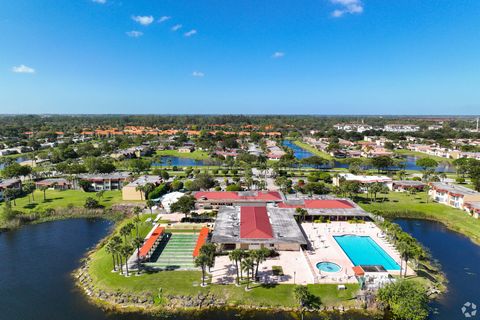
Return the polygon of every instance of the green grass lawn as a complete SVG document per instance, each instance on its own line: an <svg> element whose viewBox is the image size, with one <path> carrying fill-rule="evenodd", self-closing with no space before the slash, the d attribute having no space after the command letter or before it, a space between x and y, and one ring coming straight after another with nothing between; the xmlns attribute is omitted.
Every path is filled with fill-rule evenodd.
<svg viewBox="0 0 480 320"><path fill-rule="evenodd" d="M34 201L29 202L29 197L27 196L22 197L15 200L16 204L14 207L12 202L13 209L22 211L27 213L44 211L45 209L54 208L52 209L62 208L66 208L70 206L79 207L83 207L86 198L91 197L100 201L98 202L107 208L117 203L122 202L122 196L121 191L117 190L113 191L105 191L103 197L99 199L96 197L96 193L92 192L86 192L79 190L67 190L63 191L51 190L46 190L45 194L46 196L46 201L44 199L43 191L37 190L34 193ZM4 203L0 203L0 208L4 207Z"/></svg>
<svg viewBox="0 0 480 320"><path fill-rule="evenodd" d="M449 159L437 156L415 151L405 150L395 150L395 152L393 153L400 155L407 155L416 156L422 158L430 158L435 160L440 163L444 163L448 162L449 163L453 163L453 159Z"/></svg>
<svg viewBox="0 0 480 320"><path fill-rule="evenodd" d="M480 219L476 219L470 216L464 211L430 201L426 204L426 193L419 193L415 195L409 195L405 193L392 192L388 196L387 200L383 202L377 199L378 202L371 202L364 198L357 203L363 208L368 211L378 210L386 213L393 217L397 216L400 217L425 218L439 221L443 223L452 230L457 231L469 237L474 241L480 243Z"/></svg>
<svg viewBox="0 0 480 320"><path fill-rule="evenodd" d="M156 295L161 288L164 295L186 295L193 296L199 293L212 293L219 297L227 299L230 304L239 305L248 305L273 307L286 306L292 307L296 305L293 293L294 285L281 285L263 286L259 284L252 284L252 291L246 292L244 286L240 287L233 285L210 285L205 288L200 287L201 271L164 271L134 276L127 278L117 273L112 273L112 258L103 248L93 254L91 263L89 267L90 273L97 287L113 291L150 292ZM342 305L346 306L354 303L354 297L359 288L357 284L347 285L347 290L338 291L336 285L309 285L308 287L312 294L316 295L324 305Z"/></svg>
<svg viewBox="0 0 480 320"><path fill-rule="evenodd" d="M306 143L302 142L298 140L294 140L293 143L302 148L318 156L329 160L333 160L334 158L329 154L325 152L317 150L317 149Z"/></svg>
<svg viewBox="0 0 480 320"><path fill-rule="evenodd" d="M204 160L209 158L209 156L207 152L196 150L190 153L181 153L176 150L160 150L156 152L157 155L162 156L170 156L182 158L188 158L196 160Z"/></svg>
<svg viewBox="0 0 480 320"><path fill-rule="evenodd" d="M252 284L252 290L248 292L244 291L244 286L238 287L234 285L210 285L205 288L200 287L201 271L165 271L142 274L141 276L132 276L127 278L117 273L111 272L113 266L112 257L102 247L91 255L92 259L89 265L89 272L97 288L111 291L134 292L149 292L156 295L161 288L163 295L184 295L193 296L199 293L210 293L227 300L232 305L248 305L274 307L287 306L292 308L296 305L293 293L294 285L278 285L264 286L260 284ZM324 305L353 305L355 295L359 288L357 284L347 285L347 290L338 291L336 285L309 285L308 287L311 293L317 296ZM151 215L142 215L140 220L144 221L139 224L139 233L143 238L153 226L149 223L144 222ZM118 231L123 225L133 221L133 217L125 220L116 226L114 233ZM131 238L135 236L135 230L133 230Z"/></svg>

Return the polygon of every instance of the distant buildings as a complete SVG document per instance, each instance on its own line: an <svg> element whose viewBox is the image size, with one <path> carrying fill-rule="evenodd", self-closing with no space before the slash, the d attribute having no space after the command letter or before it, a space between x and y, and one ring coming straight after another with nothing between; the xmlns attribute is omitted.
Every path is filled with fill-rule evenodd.
<svg viewBox="0 0 480 320"><path fill-rule="evenodd" d="M363 185L367 185L375 183L381 183L388 187L393 182L392 178L385 176L376 176L356 175L349 173L341 173L334 177L333 177L332 181L334 186L340 186L341 182L344 181L355 181L360 183Z"/></svg>
<svg viewBox="0 0 480 320"><path fill-rule="evenodd" d="M270 203L278 203L283 201L283 196L280 192L274 191L249 191L233 192L225 191L227 192L205 191L195 192L195 195L197 208L217 208L221 206L265 206Z"/></svg>
<svg viewBox="0 0 480 320"><path fill-rule="evenodd" d="M416 132L420 130L420 128L418 125L404 124L388 124L384 126L384 131L389 132L396 132L401 133L412 132Z"/></svg>
<svg viewBox="0 0 480 320"><path fill-rule="evenodd" d="M362 124L345 124L342 123L334 125L334 129L341 131L352 132L357 132L361 133L367 131L375 129L373 127L373 126Z"/></svg>

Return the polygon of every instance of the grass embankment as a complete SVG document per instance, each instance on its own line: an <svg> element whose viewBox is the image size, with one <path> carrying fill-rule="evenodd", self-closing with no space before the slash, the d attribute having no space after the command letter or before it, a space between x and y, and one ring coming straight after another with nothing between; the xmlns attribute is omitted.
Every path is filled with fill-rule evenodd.
<svg viewBox="0 0 480 320"><path fill-rule="evenodd" d="M187 158L197 160L204 160L209 158L209 154L207 152L196 150L190 153L181 153L176 150L160 150L155 153L159 156L169 156L183 158Z"/></svg>
<svg viewBox="0 0 480 320"><path fill-rule="evenodd" d="M440 163L453 163L453 159L450 159L424 153L415 151L407 150L395 150L394 153L399 155L414 156L422 158L430 158L435 160Z"/></svg>
<svg viewBox="0 0 480 320"><path fill-rule="evenodd" d="M48 209L60 209L72 207L83 207L86 199L91 197L99 201L99 204L107 208L108 208L117 203L122 202L122 196L121 191L117 190L113 191L105 191L101 198L96 197L96 193L92 192L86 192L79 190L67 190L63 191L55 190L46 190L45 194L46 198L45 201L43 191L35 190L33 195L34 199L33 201L30 194L30 201L28 195L15 199L16 204L15 206L12 200L12 209L21 211L25 213L42 212ZM0 209L4 207L4 203L0 203Z"/></svg>
<svg viewBox="0 0 480 320"><path fill-rule="evenodd" d="M97 287L105 290L127 292L150 292L156 296L161 288L163 295L186 296L193 296L199 293L210 293L227 300L229 304L241 306L291 307L295 307L296 305L293 293L294 285L272 285L268 286L252 285L252 291L245 292L244 286L238 287L234 285L210 285L205 288L200 287L201 271L164 271L134 276L127 278L117 273L112 273L112 257L102 248L93 254L89 269L92 278ZM348 286L347 290L338 291L336 285L308 285L310 292L320 298L323 305L342 305L346 306L353 303L355 294L359 288L357 284Z"/></svg>
<svg viewBox="0 0 480 320"><path fill-rule="evenodd" d="M201 271L166 271L147 273L137 276L125 277L117 273L112 273L112 258L102 246L107 242L103 241L99 249L92 253L89 265L89 271L96 288L112 292L139 293L149 292L156 296L161 288L163 297L168 295L179 296L195 296L201 293L205 294L209 293L228 301L228 304L234 306L275 307L297 307L294 296L294 285L270 285L252 284L252 291L246 292L244 286L209 284L206 288L201 288ZM360 287L356 284L347 285L347 290L338 291L336 285L325 285L308 285L309 291L318 298L324 306L332 306L336 305L351 306L355 304L355 295ZM145 237L152 226L150 223L142 222L139 229L140 236ZM117 233L120 228L133 219L127 219L118 224L113 234ZM144 215L141 220L145 221L150 215ZM132 230L133 237L136 230ZM163 300L159 303L167 302Z"/></svg>
<svg viewBox="0 0 480 320"><path fill-rule="evenodd" d="M480 219L475 219L462 210L453 208L442 204L431 202L433 201L426 202L427 196L425 192L414 195L410 195L406 193L391 192L387 197L385 201L377 200L377 202L372 202L364 198L357 202L364 209L371 212L376 210L386 217L395 218L416 218L433 220L441 222L450 229L466 235L476 243L480 243Z"/></svg>
<svg viewBox="0 0 480 320"><path fill-rule="evenodd" d="M327 153L322 151L320 151L308 144L298 140L294 140L293 143L302 148L320 157L330 160L334 160L334 157Z"/></svg>

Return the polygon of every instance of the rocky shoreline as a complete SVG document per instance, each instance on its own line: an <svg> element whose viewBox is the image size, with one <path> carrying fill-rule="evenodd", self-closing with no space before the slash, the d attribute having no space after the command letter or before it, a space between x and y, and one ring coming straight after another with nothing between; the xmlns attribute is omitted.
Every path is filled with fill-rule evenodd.
<svg viewBox="0 0 480 320"><path fill-rule="evenodd" d="M282 307L271 307L244 305L236 305L228 303L228 301L211 293L199 293L193 296L179 295L162 295L160 290L159 295L155 295L150 292L134 293L127 293L119 291L109 291L102 289L96 288L92 279L88 271L88 264L90 261L90 256L82 260L81 266L72 273L77 287L81 289L89 301L106 310L125 311L136 311L144 313L154 313L162 311L172 313L179 313L187 311L214 310L262 311L281 312L300 312L300 308ZM316 309L304 309L305 312L335 312L344 313L350 311L365 311L369 314L377 312L379 310L365 310L361 308L349 308L342 306L322 306Z"/></svg>

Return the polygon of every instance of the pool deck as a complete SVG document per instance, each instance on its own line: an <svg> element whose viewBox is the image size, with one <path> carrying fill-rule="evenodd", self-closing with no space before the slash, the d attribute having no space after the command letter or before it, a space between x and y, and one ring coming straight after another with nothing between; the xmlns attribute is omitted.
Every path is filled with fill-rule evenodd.
<svg viewBox="0 0 480 320"><path fill-rule="evenodd" d="M353 224L346 222L333 222L329 223L305 223L301 225L308 239L308 250L296 251L279 251L279 257L271 258L261 264L258 275L263 283L306 284L339 284L358 283L353 271L353 264L343 250L335 240L334 236L350 235L367 236L371 237L396 263L400 265L400 258L398 253L395 249L382 235L382 231L372 222ZM235 282L236 274L236 269L227 256L216 256L215 265L211 270L212 282L218 284L231 284ZM334 262L342 268L337 272L321 272L316 268L316 264L323 261ZM273 265L282 267L284 276L275 276L272 272ZM399 271L389 270L390 275L398 275ZM416 274L409 267L406 274L411 275Z"/></svg>
<svg viewBox="0 0 480 320"><path fill-rule="evenodd" d="M302 226L309 240L309 248L306 252L309 262L313 267L315 274L313 275L319 283L350 283L357 282L352 269L354 265L335 240L333 236L351 235L366 236L370 237L400 266L400 256L394 247L382 236L382 232L374 223L370 222L359 224L353 224L346 222L332 222L330 223L303 223ZM319 272L315 267L317 262L328 261L338 264L342 269L338 272L333 273ZM391 275L399 275L399 271L388 270ZM408 268L407 275L415 275L414 271Z"/></svg>

